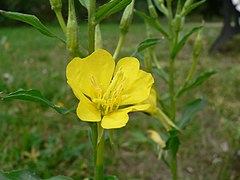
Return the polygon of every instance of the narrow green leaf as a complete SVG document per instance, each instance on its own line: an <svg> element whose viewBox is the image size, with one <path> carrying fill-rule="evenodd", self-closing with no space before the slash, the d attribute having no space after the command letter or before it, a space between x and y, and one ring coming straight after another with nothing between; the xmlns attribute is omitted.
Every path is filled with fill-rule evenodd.
<svg viewBox="0 0 240 180"><path fill-rule="evenodd" d="M79 0L80 4L86 8L88 11L89 9L89 0Z"/></svg>
<svg viewBox="0 0 240 180"><path fill-rule="evenodd" d="M173 131L169 131L169 133L170 137L168 139L166 143L166 148L164 148L170 150L172 157L170 158L171 160L173 156L174 158L175 157L177 153L179 148L180 142L178 137L179 131L175 130L171 130Z"/></svg>
<svg viewBox="0 0 240 180"><path fill-rule="evenodd" d="M147 39L140 43L137 47L135 51L131 56L135 56L142 51L145 50L145 49L160 43L161 41L160 39L156 38L149 38L151 39Z"/></svg>
<svg viewBox="0 0 240 180"><path fill-rule="evenodd" d="M194 115L205 107L205 99L203 98L201 99L197 99L193 101L186 105L186 107L185 107L181 117L180 118L177 122L177 126L181 129L182 129L182 130L186 128L186 126L187 126Z"/></svg>
<svg viewBox="0 0 240 180"><path fill-rule="evenodd" d="M107 3L102 6L100 6L95 15L95 18L96 24L100 23L100 22L109 16L123 9L128 5L130 4L132 0L113 0Z"/></svg>
<svg viewBox="0 0 240 180"><path fill-rule="evenodd" d="M149 25L153 27L161 33L162 33L162 35L166 37L167 38L168 38L168 34L160 24L158 21L155 21L157 20L147 15L143 12L137 11L135 11L137 15L146 21Z"/></svg>
<svg viewBox="0 0 240 180"><path fill-rule="evenodd" d="M217 73L218 72L217 70L213 70L213 71L206 72L196 78L194 82L190 84L185 84L181 87L176 96L178 98L182 96L186 91L191 90L199 86L200 85L209 78L213 75Z"/></svg>
<svg viewBox="0 0 240 180"><path fill-rule="evenodd" d="M54 176L56 177L52 177L48 179L44 179L47 180L74 180L72 178L64 176Z"/></svg>
<svg viewBox="0 0 240 180"><path fill-rule="evenodd" d="M0 171L0 179L3 180L43 180L43 179L39 177L34 173L28 170L14 170L10 172L4 172ZM72 178L63 176L57 176L47 179L44 180L73 180Z"/></svg>
<svg viewBox="0 0 240 180"><path fill-rule="evenodd" d="M185 44L189 37L195 32L201 29L202 28L204 27L200 26L199 27L195 27L190 30L180 41L174 48L171 54L171 58L174 59L175 59L176 56Z"/></svg>
<svg viewBox="0 0 240 180"><path fill-rule="evenodd" d="M154 70L154 74L155 73L167 83L169 83L169 76L167 72L162 69L159 69L155 68Z"/></svg>
<svg viewBox="0 0 240 180"><path fill-rule="evenodd" d="M1 94L0 97L3 100L7 100L16 99L28 101L39 103L39 104L47 106L54 109L59 113L62 114L66 114L70 112L71 111L65 108L66 107L61 107L57 105L54 104L48 100L42 95L40 91L31 89L32 90L20 90L7 94Z"/></svg>
<svg viewBox="0 0 240 180"><path fill-rule="evenodd" d="M184 16L186 16L192 11L199 6L206 2L206 0L202 0L202 1L197 2L193 4L186 8L185 13L184 11Z"/></svg>
<svg viewBox="0 0 240 180"><path fill-rule="evenodd" d="M115 176L107 176L103 179L106 180L117 180L119 179Z"/></svg>
<svg viewBox="0 0 240 180"><path fill-rule="evenodd" d="M33 173L29 171L25 170L14 170L16 171L6 172L1 172L0 170L0 176L1 180L42 180Z"/></svg>
<svg viewBox="0 0 240 180"><path fill-rule="evenodd" d="M52 32L44 25L41 22L36 16L32 15L26 14L15 12L6 11L0 10L0 14L10 19L11 19L19 21L24 22L32 26L42 33L43 34L49 37L57 38L58 39L65 43L65 41L61 38Z"/></svg>

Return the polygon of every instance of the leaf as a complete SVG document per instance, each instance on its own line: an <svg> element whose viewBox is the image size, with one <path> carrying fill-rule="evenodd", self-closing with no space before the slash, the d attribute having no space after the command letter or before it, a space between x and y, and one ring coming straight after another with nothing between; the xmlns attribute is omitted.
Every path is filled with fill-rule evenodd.
<svg viewBox="0 0 240 180"><path fill-rule="evenodd" d="M176 157L176 155L178 151L180 143L178 136L179 132L180 131L173 130L168 132L170 133L169 134L170 136L166 143L166 148L164 149L167 149L171 151L173 157Z"/></svg>
<svg viewBox="0 0 240 180"><path fill-rule="evenodd" d="M47 35L45 36L56 38L60 40L65 43L65 40L64 40L53 33L44 25L41 22L36 16L32 15L26 14L15 12L6 11L0 10L0 14L1 14L6 17L10 19L16 20L19 21L24 22L34 27L44 35Z"/></svg>
<svg viewBox="0 0 240 180"><path fill-rule="evenodd" d="M36 175L36 174L27 170L13 170L15 171L8 172L4 172L0 171L0 179L3 180L43 180L43 179L37 176ZM57 176L47 179L44 180L73 180L72 178L63 176Z"/></svg>
<svg viewBox="0 0 240 180"><path fill-rule="evenodd" d="M182 128L182 130L186 128L186 127L189 123L191 119L198 111L202 110L205 106L205 99L203 98L201 99L197 99L193 101L186 105L186 107L185 107L181 117L180 118L178 122L177 120L177 125L181 130Z"/></svg>
<svg viewBox="0 0 240 180"><path fill-rule="evenodd" d="M74 180L72 178L64 176L54 176L56 177L52 177L48 179L44 179L47 180Z"/></svg>
<svg viewBox="0 0 240 180"><path fill-rule="evenodd" d="M167 39L169 35L168 34L163 28L160 23L153 18L147 15L143 12L139 11L135 11L137 15L146 21L149 25L153 27L157 30L162 33L162 35L166 37Z"/></svg>
<svg viewBox="0 0 240 180"><path fill-rule="evenodd" d="M194 9L201 5L205 2L206 2L206 0L202 0L202 1L197 2L193 4L186 8L185 13L184 11L184 16L188 16L186 15L188 14Z"/></svg>
<svg viewBox="0 0 240 180"><path fill-rule="evenodd" d="M79 0L80 4L86 8L88 11L89 9L89 0Z"/></svg>
<svg viewBox="0 0 240 180"><path fill-rule="evenodd" d="M100 6L95 15L95 18L96 24L100 23L102 20L115 13L123 9L128 5L130 4L132 0L113 0L107 3L102 6Z"/></svg>
<svg viewBox="0 0 240 180"><path fill-rule="evenodd" d="M213 71L206 72L196 78L194 82L188 85L189 84L185 84L181 87L176 96L178 98L182 96L186 91L193 89L199 86L200 85L209 78L213 75L217 73L218 72L217 70L213 70Z"/></svg>
<svg viewBox="0 0 240 180"><path fill-rule="evenodd" d="M169 83L169 76L167 72L166 72L162 69L156 69L155 67L154 72L155 73L167 83Z"/></svg>
<svg viewBox="0 0 240 180"><path fill-rule="evenodd" d="M203 26L198 26L200 27L195 27L190 30L178 43L174 48L171 54L171 59L175 59L176 56L185 44L189 37L195 32L203 28Z"/></svg>
<svg viewBox="0 0 240 180"><path fill-rule="evenodd" d="M48 100L42 95L40 91L32 89L30 90L20 90L7 94L1 94L0 97L3 100L17 99L22 100L34 102L36 102L42 105L44 105L50 107L54 109L59 113L62 114L66 114L70 112L71 111L65 108L66 107L61 107L57 105L54 104Z"/></svg>
<svg viewBox="0 0 240 180"><path fill-rule="evenodd" d="M119 179L115 176L107 176L103 179L106 180L117 180Z"/></svg>
<svg viewBox="0 0 240 180"><path fill-rule="evenodd" d="M16 171L6 172L1 172L0 170L0 174L1 180L40 180L40 178L38 177L33 173L29 171L25 170L14 170Z"/></svg>
<svg viewBox="0 0 240 180"><path fill-rule="evenodd" d="M144 50L145 50L145 49L160 43L161 41L160 39L156 38L149 38L151 39L147 39L140 43L135 51L131 56L136 56L137 54L138 53Z"/></svg>

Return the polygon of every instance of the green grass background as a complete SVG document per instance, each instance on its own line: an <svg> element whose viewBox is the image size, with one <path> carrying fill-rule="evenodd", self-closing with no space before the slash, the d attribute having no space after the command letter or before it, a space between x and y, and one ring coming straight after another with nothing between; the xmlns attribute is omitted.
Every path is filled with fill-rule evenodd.
<svg viewBox="0 0 240 180"><path fill-rule="evenodd" d="M240 75L240 67L239 36L228 42L221 51L212 56L208 56L208 49L220 31L220 25L207 24L204 33L204 43L196 75L211 69L220 69L219 73L208 80L204 85L180 99L179 111L191 98L206 97L207 104L205 109L196 116L181 137L181 144L178 156L179 173L180 179L186 180L191 179L202 179L206 180L218 179L227 180L240 178ZM79 121L75 115L69 115L63 116L51 109L32 103L20 101L0 101L0 170L9 171L15 169L31 169L44 178L59 174L69 176L76 179L92 176L93 161L91 145L88 141L89 128L87 124ZM31 27L14 27L4 28L0 27L0 38L7 37L8 49L0 44L0 92L10 92L20 89L38 89L49 99L55 103L63 103L67 108L76 107L77 101L66 82L65 73L66 64L70 61L64 44L56 40L45 37ZM105 155L106 174L115 174L119 179L146 180L170 179L170 173L163 163L157 159L156 145L148 138L147 129L159 130L161 128L157 120L141 113L131 114L131 119L125 128L117 130L115 136L115 148L111 147L108 141ZM134 51L139 43L146 38L144 24L136 24L131 27L120 56L130 56ZM178 86L182 82L190 65L192 46L195 40L193 35L177 58L176 67L176 81ZM103 47L113 53L116 46L119 33L118 25L108 24L101 27L103 35ZM160 63L167 70L167 59L168 55L165 40L156 47ZM80 27L81 41L85 46L87 43L87 27L84 25ZM158 90L163 93L167 88L160 80ZM61 35L60 28L51 25L50 29ZM6 73L10 75L11 80L6 79ZM160 37L156 32L154 37ZM194 23L187 26L192 27Z"/></svg>

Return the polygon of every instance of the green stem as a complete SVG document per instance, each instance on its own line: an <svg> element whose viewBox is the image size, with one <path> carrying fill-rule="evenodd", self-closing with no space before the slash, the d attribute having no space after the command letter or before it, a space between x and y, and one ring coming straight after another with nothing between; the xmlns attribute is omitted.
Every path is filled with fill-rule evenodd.
<svg viewBox="0 0 240 180"><path fill-rule="evenodd" d="M122 48L122 46L125 40L126 34L126 32L124 31L122 31L120 37L115 51L113 57L115 60L117 59Z"/></svg>
<svg viewBox="0 0 240 180"><path fill-rule="evenodd" d="M89 46L89 53L90 53L94 52L95 48L95 30L96 26L95 19L96 3L96 0L90 0L89 3L88 20L88 30Z"/></svg>
<svg viewBox="0 0 240 180"><path fill-rule="evenodd" d="M94 158L94 162L96 162L97 152L96 154L97 150L96 152L97 148L97 144L98 134L97 127L97 123L90 123L91 131L92 132L91 137L93 149Z"/></svg>
<svg viewBox="0 0 240 180"><path fill-rule="evenodd" d="M169 75L169 89L170 93L171 105L171 119L174 123L175 122L176 106L175 89L174 76L175 72L174 61L175 60L171 59L169 61L169 66L170 70Z"/></svg>
<svg viewBox="0 0 240 180"><path fill-rule="evenodd" d="M61 11L55 11L56 16L61 27L61 28L64 33L65 35L66 33L66 24L63 18Z"/></svg>
<svg viewBox="0 0 240 180"><path fill-rule="evenodd" d="M177 170L177 160L176 156L174 156L172 161L171 168L172 178L173 180L177 180L178 179Z"/></svg>
<svg viewBox="0 0 240 180"><path fill-rule="evenodd" d="M100 140L97 145L96 150L96 160L95 169L94 180L104 180L104 170L103 166L104 156L103 157L104 149L104 131L102 136L101 134Z"/></svg>

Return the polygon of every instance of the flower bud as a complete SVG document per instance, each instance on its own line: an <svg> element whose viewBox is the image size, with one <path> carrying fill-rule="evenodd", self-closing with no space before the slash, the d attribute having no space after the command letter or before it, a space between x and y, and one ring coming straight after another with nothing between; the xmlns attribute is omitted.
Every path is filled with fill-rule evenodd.
<svg viewBox="0 0 240 180"><path fill-rule="evenodd" d="M182 11L182 13L180 14L185 15L187 11L187 9L191 4L192 4L193 0L187 0L184 5Z"/></svg>
<svg viewBox="0 0 240 180"><path fill-rule="evenodd" d="M154 6L153 5L151 0L146 1L148 2L148 7L150 14L152 18L157 19L158 17L157 11L156 10Z"/></svg>
<svg viewBox="0 0 240 180"><path fill-rule="evenodd" d="M193 52L193 56L198 57L200 53L202 45L202 30L201 28L198 32L194 45Z"/></svg>
<svg viewBox="0 0 240 180"><path fill-rule="evenodd" d="M154 0L155 5L156 5L159 10L160 11L167 16L168 16L168 11L165 5L164 4L164 0Z"/></svg>
<svg viewBox="0 0 240 180"><path fill-rule="evenodd" d="M98 23L95 30L95 50L103 48L102 47L102 38L100 26Z"/></svg>
<svg viewBox="0 0 240 180"><path fill-rule="evenodd" d="M62 1L60 0L48 0L50 1L51 9L54 11L61 11L62 9Z"/></svg>
<svg viewBox="0 0 240 180"><path fill-rule="evenodd" d="M184 17L180 16L182 15L177 14L174 20L174 27L176 32L179 32L182 28L184 20Z"/></svg>
<svg viewBox="0 0 240 180"><path fill-rule="evenodd" d="M75 11L74 0L69 0L69 11L68 16L67 29L66 33L67 41L67 48L69 51L71 56L77 56L77 52L79 51L79 33L77 21Z"/></svg>
<svg viewBox="0 0 240 180"><path fill-rule="evenodd" d="M130 25L131 25L133 16L134 0L132 0L132 1L125 9L122 16L120 23L120 27L121 31L125 32L125 34L128 30Z"/></svg>
<svg viewBox="0 0 240 180"><path fill-rule="evenodd" d="M150 136L151 139L156 143L162 147L160 148L165 148L166 146L166 144L162 137L155 131L153 130L148 130L148 132Z"/></svg>
<svg viewBox="0 0 240 180"><path fill-rule="evenodd" d="M152 87L148 98L142 103L144 104L148 104L150 105L148 109L147 109L143 111L146 112L150 114L152 114L156 112L157 110L157 94L155 89L153 88L155 87Z"/></svg>

